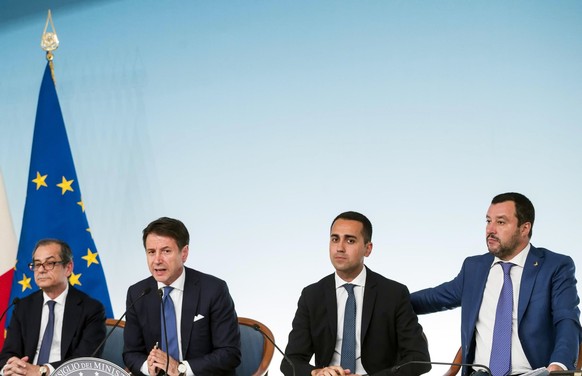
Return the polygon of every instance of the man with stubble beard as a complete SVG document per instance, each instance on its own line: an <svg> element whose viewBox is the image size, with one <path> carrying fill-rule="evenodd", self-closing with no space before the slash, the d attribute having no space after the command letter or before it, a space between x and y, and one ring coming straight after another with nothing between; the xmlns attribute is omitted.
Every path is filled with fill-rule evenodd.
<svg viewBox="0 0 582 376"><path fill-rule="evenodd" d="M489 365L494 376L519 375L535 369L546 367L548 371L574 370L582 336L580 325L579 297L577 293L574 262L571 257L533 246L530 242L536 212L529 199L522 194L511 192L494 196L486 216L486 243L489 252L483 255L468 257L464 262L460 273L452 280L436 287L422 290L411 294L411 300L417 315L462 307L461 333L462 363ZM472 369L465 367L462 375L469 375Z"/></svg>

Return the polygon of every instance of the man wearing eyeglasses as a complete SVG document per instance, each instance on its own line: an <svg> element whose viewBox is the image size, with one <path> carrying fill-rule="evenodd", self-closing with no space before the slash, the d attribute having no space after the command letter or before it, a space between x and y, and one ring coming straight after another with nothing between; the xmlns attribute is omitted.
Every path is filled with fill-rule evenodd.
<svg viewBox="0 0 582 376"><path fill-rule="evenodd" d="M72 251L66 242L54 239L43 239L36 244L29 267L34 273L35 282L40 289L24 298L15 305L4 345L0 354L0 364L1 374L5 376L48 376L66 360L86 356L91 356L105 337L105 309L101 303L69 285L68 278L73 270Z"/></svg>

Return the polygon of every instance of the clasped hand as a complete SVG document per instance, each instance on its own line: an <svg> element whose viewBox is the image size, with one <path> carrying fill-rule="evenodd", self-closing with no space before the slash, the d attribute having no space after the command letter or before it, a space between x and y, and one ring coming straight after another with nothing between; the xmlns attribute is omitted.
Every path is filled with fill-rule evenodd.
<svg viewBox="0 0 582 376"><path fill-rule="evenodd" d="M179 362L171 357L167 357L167 353L158 348L155 348L150 351L147 360L149 376L156 376L160 370L167 371L168 376L179 376L178 366ZM169 360L169 365L170 366L166 367L168 358Z"/></svg>
<svg viewBox="0 0 582 376"><path fill-rule="evenodd" d="M330 366L319 369L315 369L311 371L311 376L360 376L356 374L351 372L351 370L347 369L344 370L341 366Z"/></svg>
<svg viewBox="0 0 582 376"><path fill-rule="evenodd" d="M9 358L4 368L4 376L40 376L40 366L31 364L28 362L30 357L26 356L22 358L14 357Z"/></svg>

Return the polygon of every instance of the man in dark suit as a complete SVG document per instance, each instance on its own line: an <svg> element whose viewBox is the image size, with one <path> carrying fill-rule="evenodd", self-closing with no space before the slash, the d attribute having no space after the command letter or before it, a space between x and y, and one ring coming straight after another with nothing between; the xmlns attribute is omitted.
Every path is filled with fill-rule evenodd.
<svg viewBox="0 0 582 376"><path fill-rule="evenodd" d="M573 369L576 361L581 335L574 262L570 257L552 252L543 248L537 248L530 244L535 215L534 207L528 198L518 193L505 193L494 197L487 213L486 240L489 253L467 258L456 278L437 287L418 291L410 296L416 313L422 314L462 307L461 337L463 362L489 365L493 370L493 376L500 376L521 374L533 369L545 367L550 371ZM512 299L508 306L510 348L505 357L506 366L496 373L496 355L491 352L501 347L495 344L494 336L499 298L504 285L504 271L508 266ZM468 375L469 369L464 369L464 373Z"/></svg>
<svg viewBox="0 0 582 376"><path fill-rule="evenodd" d="M354 212L346 212L337 216L332 223L329 247L330 258L336 272L307 287L301 293L285 353L293 364L297 376L332 376L365 374L380 375L417 375L430 371L430 364L407 364L396 372L394 367L410 361L430 362L426 339L410 303L408 290L404 285L385 278L364 266L364 259L372 252L372 225L364 215ZM285 375L294 375L291 365L284 359L281 364L281 369ZM315 367L309 363L315 353Z"/></svg>
<svg viewBox="0 0 582 376"><path fill-rule="evenodd" d="M189 249L189 236L188 231L182 222L175 219L163 217L150 223L143 231L143 242L146 252L147 261L151 276L135 284L128 289L127 298L128 310L124 333L125 346L123 356L125 364L134 375L144 374L154 376L160 371L167 371L169 376L233 375L241 360L238 320L234 305L225 282L213 276L185 267ZM174 307L170 309L163 303L158 294L147 294L140 298L147 289L158 290ZM175 323L173 332L171 323L174 319ZM167 341L163 331L167 330ZM172 344L176 340L175 351ZM168 343L169 350L164 347Z"/></svg>
<svg viewBox="0 0 582 376"><path fill-rule="evenodd" d="M68 278L73 270L72 252L69 246L63 241L52 239L46 239L38 242L34 249L30 267L34 272L35 281L40 289L19 301L15 306L7 332L7 336L0 357L0 367L4 376L22 375L31 376L47 376L66 360L86 356L91 356L105 337L105 309L101 303L69 285ZM47 334L52 323L51 335ZM42 342L47 342L46 347Z"/></svg>

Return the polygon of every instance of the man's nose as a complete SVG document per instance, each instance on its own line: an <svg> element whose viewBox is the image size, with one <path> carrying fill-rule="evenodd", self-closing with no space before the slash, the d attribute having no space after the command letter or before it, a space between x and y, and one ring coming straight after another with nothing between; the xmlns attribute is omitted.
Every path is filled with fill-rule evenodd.
<svg viewBox="0 0 582 376"><path fill-rule="evenodd" d="M486 233L487 235L494 234L496 232L496 228L492 221L491 222L487 224L486 229Z"/></svg>

